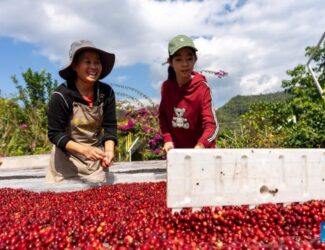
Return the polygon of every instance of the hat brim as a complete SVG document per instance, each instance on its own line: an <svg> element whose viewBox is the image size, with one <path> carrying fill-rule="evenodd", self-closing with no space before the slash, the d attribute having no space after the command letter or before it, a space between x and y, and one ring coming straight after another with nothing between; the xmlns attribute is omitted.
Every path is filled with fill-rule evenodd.
<svg viewBox="0 0 325 250"><path fill-rule="evenodd" d="M72 63L76 54L82 52L80 51L89 50L93 50L99 53L102 65L102 70L101 74L98 79L102 79L106 77L112 70L115 62L115 54L109 53L100 49L93 47L83 47L79 49L74 53L74 56L70 62L64 67L59 71L59 75L64 79L67 80L71 79L75 76L75 72L72 67Z"/></svg>
<svg viewBox="0 0 325 250"><path fill-rule="evenodd" d="M194 50L194 51L198 51L199 50L195 47L190 45L184 44L186 45L181 45L177 47L175 47L173 51L170 51L172 52L168 55L172 56L173 55L178 51L183 48L190 48Z"/></svg>
<svg viewBox="0 0 325 250"><path fill-rule="evenodd" d="M169 54L169 56L173 56L176 52L182 48L186 48L185 47L193 49L196 53L198 50L196 47L190 46L180 46L180 47L176 49L173 53L174 54ZM163 66L169 63L169 58L164 62L162 63L162 67Z"/></svg>

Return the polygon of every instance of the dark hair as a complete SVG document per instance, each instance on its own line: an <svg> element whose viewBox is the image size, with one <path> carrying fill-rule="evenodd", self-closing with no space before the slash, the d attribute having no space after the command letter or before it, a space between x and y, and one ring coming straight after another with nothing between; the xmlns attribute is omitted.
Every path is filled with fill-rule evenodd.
<svg viewBox="0 0 325 250"><path fill-rule="evenodd" d="M82 50L77 51L74 56L71 64L71 73L68 79L67 80L66 78L67 82L71 83L75 84L74 83L77 78L77 74L72 68L73 64L78 63L81 55L84 50L80 49Z"/></svg>
<svg viewBox="0 0 325 250"><path fill-rule="evenodd" d="M168 70L168 78L166 79L171 80L176 80L176 73L173 67L169 65ZM171 62L176 53L173 53L175 54L169 56L168 61L169 62ZM190 48L194 56L197 58L196 51L194 49Z"/></svg>
<svg viewBox="0 0 325 250"><path fill-rule="evenodd" d="M176 80L176 75L175 71L173 67L169 65L168 68L168 80Z"/></svg>

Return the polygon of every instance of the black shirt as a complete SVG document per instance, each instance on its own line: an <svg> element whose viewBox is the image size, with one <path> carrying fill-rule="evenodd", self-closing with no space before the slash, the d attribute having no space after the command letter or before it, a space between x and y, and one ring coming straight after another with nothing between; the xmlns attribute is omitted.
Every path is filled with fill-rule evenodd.
<svg viewBox="0 0 325 250"><path fill-rule="evenodd" d="M66 132L66 128L70 120L73 106L73 102L78 102L86 105L88 104L81 96L74 83L70 82L65 82L58 87L51 97L48 105L48 109L47 113L48 117L48 136L51 142L64 151L66 145L71 138L69 134ZM117 124L116 113L115 94L112 88L108 85L99 81L97 81L94 86L94 94L93 105L97 106L103 103L103 123L102 121L103 134L101 140L101 144L104 145L105 140L113 140L117 146Z"/></svg>

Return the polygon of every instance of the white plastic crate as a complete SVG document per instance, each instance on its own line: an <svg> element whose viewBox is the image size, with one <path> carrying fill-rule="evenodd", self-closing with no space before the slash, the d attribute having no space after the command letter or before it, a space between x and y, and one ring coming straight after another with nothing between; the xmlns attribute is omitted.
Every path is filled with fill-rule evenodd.
<svg viewBox="0 0 325 250"><path fill-rule="evenodd" d="M325 200L325 149L201 149L173 149L168 152L167 161L167 206L176 210L185 207L199 208L205 206L243 205L241 204L254 205L264 203L280 203L301 202L314 199L320 199Z"/></svg>

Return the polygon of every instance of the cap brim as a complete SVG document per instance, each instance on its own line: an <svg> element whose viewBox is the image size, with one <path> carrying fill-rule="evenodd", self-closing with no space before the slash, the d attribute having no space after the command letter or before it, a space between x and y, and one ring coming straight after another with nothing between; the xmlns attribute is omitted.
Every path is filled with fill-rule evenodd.
<svg viewBox="0 0 325 250"><path fill-rule="evenodd" d="M179 46L172 51L173 52L169 54L170 56L174 55L177 51L183 48L187 48L185 47L193 49L194 51L198 51L198 49L192 46L186 45L182 45L180 46Z"/></svg>
<svg viewBox="0 0 325 250"><path fill-rule="evenodd" d="M76 51L74 55L83 50L94 50L98 52L101 60L102 66L102 71L100 76L99 79L103 79L104 78L112 71L115 61L115 54L109 53L100 49L92 47L83 47ZM66 80L71 79L73 78L75 74L73 69L72 68L72 64L73 58L68 64L59 71L59 75L64 79Z"/></svg>

